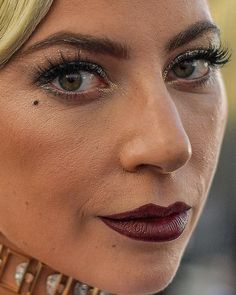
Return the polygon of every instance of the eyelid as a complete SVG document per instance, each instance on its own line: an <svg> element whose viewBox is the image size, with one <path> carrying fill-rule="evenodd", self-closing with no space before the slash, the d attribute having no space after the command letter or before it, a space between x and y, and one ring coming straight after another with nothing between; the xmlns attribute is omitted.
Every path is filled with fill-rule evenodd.
<svg viewBox="0 0 236 295"><path fill-rule="evenodd" d="M191 50L186 50L186 51L181 53L174 58L169 60L164 68L163 75L163 79L166 80L167 75L170 70L177 64L186 60L191 57L193 61L194 57L192 55L196 54L195 56L195 58L198 52L199 54L199 50L206 50L208 49L198 48L194 48Z"/></svg>
<svg viewBox="0 0 236 295"><path fill-rule="evenodd" d="M99 65L89 60L82 59L84 60L77 60L69 61L63 60L63 62L58 61L51 62L53 61L48 61L49 65L42 67L38 67L34 74L34 83L41 85L46 84L53 81L55 78L61 74L65 74L66 72L79 71L86 71L92 73L101 77L102 78L109 84L110 79L104 69Z"/></svg>
<svg viewBox="0 0 236 295"><path fill-rule="evenodd" d="M175 58L170 60L164 68L163 75L163 79L166 80L167 75L172 68L179 63L179 64L184 61L203 60L205 60L209 62L209 67L214 68L219 68L219 67L224 65L230 61L231 56L231 52L229 48L225 47L220 43L217 47L214 45L210 44L209 46L205 47L196 47L185 51L176 56Z"/></svg>
<svg viewBox="0 0 236 295"><path fill-rule="evenodd" d="M118 87L118 83L111 80L109 73L106 67L95 62L91 59L86 57L82 57L80 52L77 53L77 56L74 55L66 56L60 52L55 57L45 58L43 66L36 66L33 71L31 79L34 84L42 89L48 93L70 103L73 101L77 104L82 104L86 103L95 99L99 99L111 96ZM71 73L73 69L79 72L85 71L83 72L93 73L99 79L100 77L102 85L107 85L104 87L98 87L90 91L90 89L79 92L67 92L54 89L54 88L50 83L61 74L65 74L65 72Z"/></svg>

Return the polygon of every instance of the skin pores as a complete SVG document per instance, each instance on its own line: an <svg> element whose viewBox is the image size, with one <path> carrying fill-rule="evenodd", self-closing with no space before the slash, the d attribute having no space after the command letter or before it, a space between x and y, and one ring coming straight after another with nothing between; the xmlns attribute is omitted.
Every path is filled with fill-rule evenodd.
<svg viewBox="0 0 236 295"><path fill-rule="evenodd" d="M56 269L88 284L116 294L148 294L160 291L171 281L178 267L181 257L202 210L216 166L224 130L226 117L226 101L220 73L216 71L206 84L196 86L184 80L178 81L178 85L163 80L163 70L180 54L200 46L207 47L210 41L218 44L218 35L210 30L171 52L166 52L166 45L171 38L194 23L205 20L212 21L205 1L188 0L110 1L73 1L57 0L47 16L24 46L0 72L0 152L1 156L0 177L0 232L23 251L35 257ZM70 45L56 44L23 54L25 50L36 43L60 31L104 37L126 44L130 52L130 59L115 58L110 55L79 50L80 57L92 60L106 69L112 85L104 95L85 104L69 101L32 82L38 67L44 68L48 59L57 60L61 54L71 59L78 56L78 49ZM119 213L150 203L166 206L178 201L184 202L192 207L188 224L183 234L176 240L160 243L136 241L121 235L105 226L97 216ZM33 105L35 100L39 101L38 105ZM87 100L85 96L79 100Z"/></svg>

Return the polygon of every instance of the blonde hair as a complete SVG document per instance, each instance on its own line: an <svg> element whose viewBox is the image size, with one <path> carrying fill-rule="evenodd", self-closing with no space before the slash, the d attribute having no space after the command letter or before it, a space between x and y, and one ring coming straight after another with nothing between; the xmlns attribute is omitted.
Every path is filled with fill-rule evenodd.
<svg viewBox="0 0 236 295"><path fill-rule="evenodd" d="M28 39L32 33L51 7L53 0L0 0L0 67L2 67L10 58L24 43Z"/></svg>

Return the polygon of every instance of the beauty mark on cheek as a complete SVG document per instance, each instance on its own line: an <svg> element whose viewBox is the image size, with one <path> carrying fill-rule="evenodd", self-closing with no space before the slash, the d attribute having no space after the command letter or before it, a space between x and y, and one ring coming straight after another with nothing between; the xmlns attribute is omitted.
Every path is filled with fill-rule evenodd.
<svg viewBox="0 0 236 295"><path fill-rule="evenodd" d="M33 102L33 106L34 104L35 106L39 104L39 102L40 101L36 100Z"/></svg>

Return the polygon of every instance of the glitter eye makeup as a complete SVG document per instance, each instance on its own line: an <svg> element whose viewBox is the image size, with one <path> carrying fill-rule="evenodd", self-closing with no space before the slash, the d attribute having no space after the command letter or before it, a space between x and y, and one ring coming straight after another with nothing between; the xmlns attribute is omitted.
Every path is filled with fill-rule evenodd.
<svg viewBox="0 0 236 295"><path fill-rule="evenodd" d="M70 102L84 103L88 103L91 101L104 95L112 84L105 70L101 66L86 58L82 58L79 56L73 58L64 56L60 51L59 58L52 59L48 57L46 67L38 66L34 73L33 83L56 96L58 96Z"/></svg>
<svg viewBox="0 0 236 295"><path fill-rule="evenodd" d="M172 84L178 86L182 85L184 88L184 85L188 85L188 87L194 87L192 88L203 86L212 78L212 73L219 68L223 66L229 62L231 55L229 48L225 48L220 45L219 47L215 47L211 46L207 48L197 48L193 50L186 51L186 52L179 55L165 68L163 75L164 79L167 83Z"/></svg>
<svg viewBox="0 0 236 295"><path fill-rule="evenodd" d="M48 58L45 67L38 66L35 72L33 81L36 85L41 87L46 91L71 103L88 103L103 96L111 87L112 83L107 74L107 72L103 67L92 61L86 58L82 58L78 55L74 57L67 57L60 52L59 56L54 59ZM217 47L211 46L207 47L202 47L193 49L180 54L170 62L165 68L163 72L163 78L166 83L173 85L184 91L199 87L203 87L212 81L215 71L229 62L231 55L229 49L221 46Z"/></svg>

